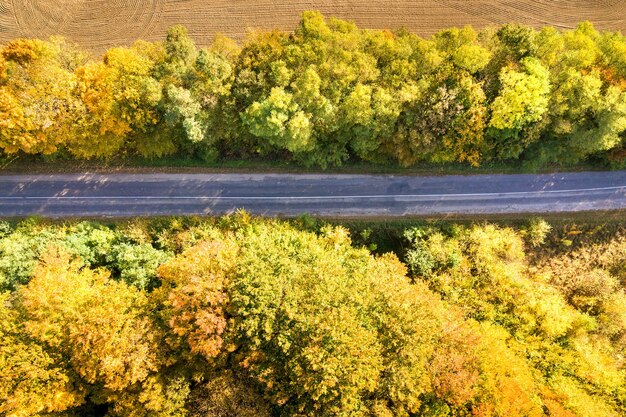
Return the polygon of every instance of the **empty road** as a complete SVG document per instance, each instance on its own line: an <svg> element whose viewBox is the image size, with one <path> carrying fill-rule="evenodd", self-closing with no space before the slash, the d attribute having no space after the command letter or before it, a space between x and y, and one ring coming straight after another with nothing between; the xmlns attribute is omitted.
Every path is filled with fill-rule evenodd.
<svg viewBox="0 0 626 417"><path fill-rule="evenodd" d="M273 216L293 216L305 213L336 217L425 215L446 214L533 213L626 209L626 171L529 175L486 175L430 177L379 175L209 174L82 174L60 175L0 175L0 217L36 215L51 217L105 216L109 217L153 215L223 214L242 208L254 214Z"/></svg>

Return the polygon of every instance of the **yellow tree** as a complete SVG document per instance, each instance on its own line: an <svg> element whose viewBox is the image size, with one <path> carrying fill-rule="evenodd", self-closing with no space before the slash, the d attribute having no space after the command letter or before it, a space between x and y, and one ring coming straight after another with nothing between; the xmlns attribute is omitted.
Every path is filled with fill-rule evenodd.
<svg viewBox="0 0 626 417"><path fill-rule="evenodd" d="M346 229L326 227L320 236L301 232L280 224L254 225L237 236L240 249L236 268L229 286L231 320L227 331L234 345L234 356L244 371L264 387L266 394L289 415L328 416L349 416L381 415L408 416L419 411L423 396L431 390L431 377L427 366L439 334L443 307L425 285L412 286L406 276L406 270L393 255L375 259L366 250L352 248Z"/></svg>
<svg viewBox="0 0 626 417"><path fill-rule="evenodd" d="M53 412L62 411L82 403L86 391L77 382L76 374L70 369L57 352L48 351L43 343L29 337L25 331L23 318L9 293L0 295L0 414L9 417L22 417L34 415L45 412Z"/></svg>
<svg viewBox="0 0 626 417"><path fill-rule="evenodd" d="M138 41L130 48L112 48L107 51L102 63L93 63L77 68L77 92L83 105L83 111L76 127L75 134L76 138L70 150L81 157L109 157L122 151L139 149L141 154L157 154L170 153L175 149L171 141L165 140L162 144L150 136L160 121L157 106L162 97L161 84L151 75L157 62L162 59L163 49L159 44Z"/></svg>
<svg viewBox="0 0 626 417"><path fill-rule="evenodd" d="M113 93L113 81L108 68L104 63L98 62L79 67L76 71L77 83L76 89L83 106L82 111L76 125L68 149L75 155L86 158L97 156L102 157L112 156L120 150L124 144L126 136L131 130L129 123L114 116L115 99Z"/></svg>
<svg viewBox="0 0 626 417"><path fill-rule="evenodd" d="M67 139L75 116L76 104L71 93L75 83L74 74L64 66L60 59L63 43L56 41L46 41L27 39L17 39L5 45L0 52L5 62L0 65L0 71L7 74L0 79L0 147L7 153L23 152L28 153L54 153Z"/></svg>
<svg viewBox="0 0 626 417"><path fill-rule="evenodd" d="M157 298L161 298L164 305L163 314L167 325L178 338L170 338L175 348L180 349L179 343L182 339L191 353L200 355L210 361L220 353L224 344L223 336L227 323L225 308L228 300L226 289L227 280L234 270L237 247L231 239L226 238L222 241L203 242L187 250L181 255L159 267L158 274L162 281L162 288L154 293Z"/></svg>
<svg viewBox="0 0 626 417"><path fill-rule="evenodd" d="M520 60L520 69L512 65L500 69L500 87L498 95L490 105L491 116L488 126L489 137L493 141L494 151L497 157L504 159L517 158L521 154L531 141L538 139L529 134L523 134L530 128L541 121L548 112L551 91L550 76L548 69L538 60L534 58L528 57Z"/></svg>
<svg viewBox="0 0 626 417"><path fill-rule="evenodd" d="M52 250L43 256L43 261L35 270L33 278L28 285L19 290L20 306L24 313L23 333L44 347L46 351L54 353L78 378L77 384L90 394L91 400L95 402L114 402L121 395L127 396L134 391L138 396L142 389L136 388L147 382L153 373L157 372L164 361L159 344L161 337L150 318L147 297L140 291L123 283L111 280L106 272L82 268L65 253ZM147 386L149 392L154 390Z"/></svg>

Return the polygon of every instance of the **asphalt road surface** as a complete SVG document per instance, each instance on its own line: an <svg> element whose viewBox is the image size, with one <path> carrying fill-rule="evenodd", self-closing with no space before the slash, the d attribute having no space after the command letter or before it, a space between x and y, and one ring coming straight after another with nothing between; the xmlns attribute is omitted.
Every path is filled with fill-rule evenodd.
<svg viewBox="0 0 626 417"><path fill-rule="evenodd" d="M428 177L410 176L256 174L96 174L0 176L0 217L36 215L52 217L211 214L231 213L240 207L254 214L273 216L293 216L305 213L326 216L392 216L448 214L525 213L565 212L620 209L626 208L626 171L530 175L488 175Z"/></svg>

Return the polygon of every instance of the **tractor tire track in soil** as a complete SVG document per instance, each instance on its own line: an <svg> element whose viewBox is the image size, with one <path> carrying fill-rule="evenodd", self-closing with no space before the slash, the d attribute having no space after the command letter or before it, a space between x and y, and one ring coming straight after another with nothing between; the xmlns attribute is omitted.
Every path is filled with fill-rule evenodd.
<svg viewBox="0 0 626 417"><path fill-rule="evenodd" d="M167 28L175 24L184 24L199 45L204 46L210 43L216 34L224 34L241 41L249 30L294 30L301 14L304 10L318 10L324 14L354 21L362 28L391 29L403 27L424 36L445 28L470 24L478 28L510 22L518 22L537 27L551 25L561 28L572 28L581 21L589 20L600 30L626 30L626 1L620 0L255 0L84 0L0 0L0 43L22 36L44 38L53 34L64 36L82 46L100 52L111 46L128 45L137 39L162 40Z"/></svg>

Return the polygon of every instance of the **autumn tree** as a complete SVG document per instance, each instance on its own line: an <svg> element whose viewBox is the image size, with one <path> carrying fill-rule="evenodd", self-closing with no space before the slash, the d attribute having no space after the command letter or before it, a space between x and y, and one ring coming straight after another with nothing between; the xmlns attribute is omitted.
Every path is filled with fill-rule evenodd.
<svg viewBox="0 0 626 417"><path fill-rule="evenodd" d="M111 280L106 272L81 268L64 253L52 250L44 256L42 262L35 270L33 279L19 291L19 310L23 312L24 334L41 345L48 352L54 352L57 359L56 365L67 367L74 379L72 395L80 398L79 404L88 401L103 404L110 403L115 405L131 395L145 398L143 407L157 414L168 400L164 398L152 405L145 401L154 394L155 373L165 364L159 342L162 337L150 318L148 300L144 294L124 283Z"/></svg>
<svg viewBox="0 0 626 417"><path fill-rule="evenodd" d="M542 45L547 45L542 52L542 59L550 63L551 75L554 90L551 96L550 111L549 116L550 120L544 141L537 144L534 159L541 161L559 161L576 162L592 154L610 150L621 145L622 140L621 135L626 129L624 89L625 85L616 74L617 68L608 66L606 55L611 56L612 52L600 35L590 23L585 23L578 26L576 30L563 33L545 30L541 32L539 39ZM554 53L558 54L558 59L554 59Z"/></svg>
<svg viewBox="0 0 626 417"><path fill-rule="evenodd" d="M70 131L75 119L78 104L71 93L75 84L74 72L64 66L60 59L63 43L59 40L44 41L32 39L18 39L5 44L0 52L3 58L0 70L4 75L0 78L0 149L9 154L20 152L32 154L53 154L70 138Z"/></svg>
<svg viewBox="0 0 626 417"><path fill-rule="evenodd" d="M143 141L153 130L159 121L156 107L161 99L162 93L159 82L152 76L153 68L164 52L155 44L139 41L130 48L113 48L107 51L102 63L92 63L77 69L79 93L85 108L76 133L76 141L73 145L73 149L85 157L108 157L137 148L147 154L163 154L173 152L175 148L169 142L161 143L154 142L147 148L142 147ZM104 140L93 140L101 136Z"/></svg>
<svg viewBox="0 0 626 417"><path fill-rule="evenodd" d="M318 13L308 12L303 14L301 24L292 37L286 38L277 35L272 38L271 55L275 56L269 64L257 64L256 70L250 63L250 70L242 68L239 77L263 79L263 89L248 90L242 121L250 134L262 140L261 149L269 146L269 150L287 150L297 160L308 165L339 165L350 156L351 151L362 157L368 155L379 147L382 135L388 132L399 111L393 100L389 90L379 85L381 70L374 55L376 51L384 51L373 47L374 36L358 30L354 24L336 19L327 21ZM410 50L398 48L398 53L408 55ZM244 47L242 57L247 56L248 50Z"/></svg>
<svg viewBox="0 0 626 417"><path fill-rule="evenodd" d="M82 105L82 112L79 117L69 144L69 148L73 154L81 158L102 157L110 157L123 152L126 144L127 136L131 131L130 123L115 115L117 103L114 94L114 80L110 71L103 62L92 62L78 68L75 73L77 78L76 95L80 98Z"/></svg>
<svg viewBox="0 0 626 417"><path fill-rule="evenodd" d="M24 323L24 318L15 307L16 299L7 293L0 295L0 413L9 417L28 416L63 411L81 404L84 398L85 392L77 382L77 376L59 353L47 350L45 344L28 336Z"/></svg>
<svg viewBox="0 0 626 417"><path fill-rule="evenodd" d="M484 94L480 85L466 72L450 67L446 68L442 67L440 73L424 80L428 87L420 93L420 99L406 105L398 121L390 146L397 160L404 166L413 165L420 161L437 162L468 162L473 165L479 165L483 154L487 149L484 137L487 111Z"/></svg>
<svg viewBox="0 0 626 417"><path fill-rule="evenodd" d="M29 220L15 226L0 222L0 266L11 285L0 300L0 414L15 417L43 415L92 416L270 415L479 416L621 416L625 411L626 298L623 289L626 240L623 234L568 226L554 228L545 240L546 225L536 220L522 230L493 225L426 224L407 229L403 265L394 254L374 256L361 244L371 240L363 234L354 245L346 228L319 224L306 233L291 223L258 219L241 213L217 219L164 219L131 222L113 227L83 222L52 225ZM154 267L137 262L148 245L158 252L165 248L176 254L159 266L150 286L123 277L139 275ZM129 257L115 261L107 259L112 251L129 252ZM577 240L573 246L563 245L561 237ZM29 260L23 269L15 268L21 258Z"/></svg>
<svg viewBox="0 0 626 417"><path fill-rule="evenodd" d="M612 276L606 272L573 267L564 268L563 259L547 268L528 268L521 236L510 229L502 229L491 226L474 226L468 229L456 229L452 235L435 229L415 229L406 235L413 242L406 258L417 279L424 281L447 301L457 306L470 318L481 323L477 348L471 351L476 355L480 378L474 389L475 410L481 415L543 415L537 404L566 415L620 414L623 395L620 379L625 371L619 364L619 343L610 343L595 330L596 320L604 304L613 314L622 308L613 303L623 296ZM591 398L584 390L597 393ZM501 362L493 358L508 358Z"/></svg>
<svg viewBox="0 0 626 417"><path fill-rule="evenodd" d="M223 337L227 324L227 311L229 298L226 290L234 270L238 248L231 239L224 238L223 241L203 242L190 248L174 259L160 266L158 272L162 285L153 297L161 299L164 308L162 312L163 318L171 330L178 338L170 340L177 350L200 356L210 362L225 350Z"/></svg>
<svg viewBox="0 0 626 417"><path fill-rule="evenodd" d="M531 132L531 128L537 126L547 114L550 95L550 79L548 69L534 58L528 57L520 61L520 68L510 67L502 68L499 79L500 87L498 94L490 106L491 116L488 125L488 134L493 143L494 154L499 158L506 159L517 158L526 148L530 142L538 140L540 132Z"/></svg>
<svg viewBox="0 0 626 417"><path fill-rule="evenodd" d="M438 301L421 286L412 286L405 277L406 270L392 255L375 260L366 251L351 248L345 228L326 228L320 237L278 225L268 226L258 224L248 231L241 231L239 260L229 290L232 319L232 338L239 365L263 386L267 395L289 415L350 415L354 413L407 416L419 409L422 395L430 390L430 378L425 365L433 352L432 335L437 334L440 323L439 310L421 306L438 306Z"/></svg>

